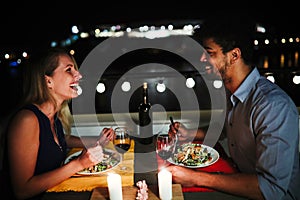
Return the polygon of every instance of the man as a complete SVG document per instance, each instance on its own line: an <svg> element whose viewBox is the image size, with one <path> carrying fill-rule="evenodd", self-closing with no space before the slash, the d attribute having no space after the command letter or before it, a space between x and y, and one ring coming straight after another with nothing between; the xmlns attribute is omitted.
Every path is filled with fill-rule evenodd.
<svg viewBox="0 0 300 200"><path fill-rule="evenodd" d="M207 20L194 34L194 38L201 43L209 56L202 57L201 61L209 61L213 66L213 71L222 78L224 84L229 93L228 98L229 105L223 132L227 136L230 156L238 169L238 173L230 174L212 174L178 166L172 166L168 168L172 173L174 182L179 183L186 187L199 186L206 187L251 199L300 199L299 152L298 148L299 140L299 114L295 105L289 96L275 84L260 75L257 69L252 63L253 49L253 39L255 28L254 23L250 23L237 16L232 19L212 21ZM205 132L200 129L196 132L188 129L178 121L174 125L170 125L170 130L174 133L178 132L181 140L193 138L201 139L205 138Z"/></svg>

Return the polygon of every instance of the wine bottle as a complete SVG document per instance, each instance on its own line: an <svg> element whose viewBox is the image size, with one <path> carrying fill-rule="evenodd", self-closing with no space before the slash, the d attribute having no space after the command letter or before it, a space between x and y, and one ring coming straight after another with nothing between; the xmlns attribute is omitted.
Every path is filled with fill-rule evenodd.
<svg viewBox="0 0 300 200"><path fill-rule="evenodd" d="M144 180L150 185L158 185L157 175L158 171L157 161L157 157L155 149L156 143L154 142L153 129L153 124L151 106L148 96L148 86L145 81L142 88L142 101L138 108L139 119L138 126L139 130L139 134L135 141L134 150L135 154L134 159L134 183L140 180Z"/></svg>
<svg viewBox="0 0 300 200"><path fill-rule="evenodd" d="M139 130L140 136L139 134L140 139L140 143L145 144L149 144L153 142L153 137L152 118L151 105L149 101L148 94L148 87L147 82L145 82L143 83L142 94L142 98L143 98L142 102L139 106L138 108L139 118Z"/></svg>

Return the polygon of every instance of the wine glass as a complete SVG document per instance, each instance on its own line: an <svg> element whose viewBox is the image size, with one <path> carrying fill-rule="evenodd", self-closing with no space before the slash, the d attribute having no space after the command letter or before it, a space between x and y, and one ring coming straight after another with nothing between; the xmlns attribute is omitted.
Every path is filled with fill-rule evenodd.
<svg viewBox="0 0 300 200"><path fill-rule="evenodd" d="M172 134L167 131L161 131L157 134L156 141L156 152L164 161L163 165L165 166L166 162L166 160L170 158L174 153L176 144L176 137Z"/></svg>
<svg viewBox="0 0 300 200"><path fill-rule="evenodd" d="M120 153L122 157L122 161L124 161L124 153L128 151L131 145L131 140L130 136L129 131L126 127L118 127L113 131L115 131L115 135L113 141L114 146L116 150L116 151ZM124 165L120 167L122 171L129 169Z"/></svg>

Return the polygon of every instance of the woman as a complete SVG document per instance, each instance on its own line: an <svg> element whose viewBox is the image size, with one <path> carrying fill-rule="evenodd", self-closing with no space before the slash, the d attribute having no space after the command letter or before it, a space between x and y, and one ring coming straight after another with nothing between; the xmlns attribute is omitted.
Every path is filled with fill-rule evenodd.
<svg viewBox="0 0 300 200"><path fill-rule="evenodd" d="M103 144L113 138L113 130L104 128L98 140L93 140L89 148L85 148L82 154L77 158L66 164L63 164L66 156L67 148L78 147L84 147L79 137L70 136L70 123L71 116L68 104L69 100L78 96L77 89L79 81L82 77L78 70L75 60L65 49L55 48L51 48L34 63L30 62L29 68L24 72L24 97L22 105L12 117L8 127L7 136L7 143L6 154L8 162L4 162L4 169L8 169L14 198L21 199L26 199L30 198L39 199L46 190L60 183L82 169L90 167L100 162L103 158L102 147L95 144Z"/></svg>

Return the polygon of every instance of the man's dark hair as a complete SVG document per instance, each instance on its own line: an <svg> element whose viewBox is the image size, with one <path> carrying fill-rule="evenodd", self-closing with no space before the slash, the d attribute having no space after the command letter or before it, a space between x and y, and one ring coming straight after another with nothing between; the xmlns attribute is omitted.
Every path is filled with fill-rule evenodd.
<svg viewBox="0 0 300 200"><path fill-rule="evenodd" d="M203 39L208 38L212 38L217 44L221 46L223 53L226 53L235 48L239 48L241 51L242 57L245 63L251 65L253 64L254 44L254 39L256 26L255 22L251 19L247 17L237 16L235 18L231 17L223 17L217 16L219 17L214 17L205 19L203 23L201 24L200 28L196 29L192 37L201 44L202 44Z"/></svg>

